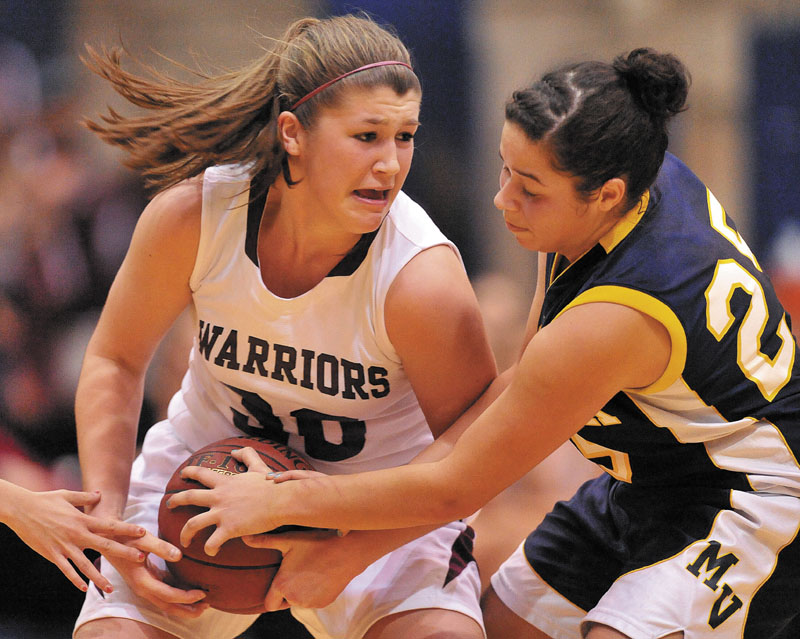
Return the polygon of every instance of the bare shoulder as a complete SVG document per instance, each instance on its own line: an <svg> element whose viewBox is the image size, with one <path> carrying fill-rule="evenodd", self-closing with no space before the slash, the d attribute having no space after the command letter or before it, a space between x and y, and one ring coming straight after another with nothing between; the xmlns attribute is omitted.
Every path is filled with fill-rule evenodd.
<svg viewBox="0 0 800 639"><path fill-rule="evenodd" d="M408 262L396 277L388 292L385 305L385 324L388 335L403 360L413 352L425 351L441 365L441 352L450 352L457 346L460 352L473 358L477 368L494 373L494 360L489 355L490 351L477 298L464 268L456 253L448 245L437 245L421 252Z"/></svg>
<svg viewBox="0 0 800 639"><path fill-rule="evenodd" d="M446 293L451 286L458 288L465 284L470 287L466 273L457 255L452 248L446 245L436 245L420 252L405 265L397 276L392 286L390 293L397 295L409 294L413 296L435 296Z"/></svg>
<svg viewBox="0 0 800 639"><path fill-rule="evenodd" d="M167 226L181 227L187 225L191 226L199 223L202 206L202 175L175 185L157 194L149 203L142 214L142 218L150 222L158 222Z"/></svg>
<svg viewBox="0 0 800 639"><path fill-rule="evenodd" d="M389 291L386 307L387 320L391 321L393 316L398 316L403 323L408 322L417 313L424 320L439 314L452 317L452 313L477 308L477 300L466 273L454 250L446 245L437 245L422 251L407 263L396 277Z"/></svg>
<svg viewBox="0 0 800 639"><path fill-rule="evenodd" d="M182 182L159 193L148 203L138 220L131 245L133 251L144 249L148 254L154 251L172 255L176 259L185 258L193 263L200 237L200 225L202 206L202 176Z"/></svg>

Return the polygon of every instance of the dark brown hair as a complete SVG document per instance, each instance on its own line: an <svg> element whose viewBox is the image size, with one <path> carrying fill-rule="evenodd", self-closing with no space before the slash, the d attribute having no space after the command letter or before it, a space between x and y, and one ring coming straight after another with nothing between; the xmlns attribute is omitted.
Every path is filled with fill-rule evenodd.
<svg viewBox="0 0 800 639"><path fill-rule="evenodd" d="M528 88L516 91L506 106L506 119L520 126L531 141L543 141L548 145L556 168L579 178L578 191L584 195L592 193L612 177L623 177L627 184L627 208L632 207L654 180L661 165L668 145L667 121L684 108L690 81L688 73L676 56L641 47L616 58L613 63L584 62L567 66L548 74Z"/></svg>

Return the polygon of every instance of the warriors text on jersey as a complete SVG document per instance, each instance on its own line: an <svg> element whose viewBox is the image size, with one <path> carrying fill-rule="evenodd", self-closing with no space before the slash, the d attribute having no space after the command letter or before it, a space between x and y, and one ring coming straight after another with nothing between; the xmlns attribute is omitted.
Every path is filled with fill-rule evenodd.
<svg viewBox="0 0 800 639"><path fill-rule="evenodd" d="M410 259L430 246L449 243L425 213L401 191L378 231L365 236L320 284L291 300L274 295L263 284L257 259L257 236L264 203L263 198L250 201L249 178L240 167L229 166L207 169L204 182L201 239L191 282L198 326L188 370L179 393L171 402L169 416L177 434L192 447L234 434L257 434L285 443L310 458L321 472L354 472L406 463L433 440L398 356L386 334L383 315L385 296L395 276Z"/></svg>

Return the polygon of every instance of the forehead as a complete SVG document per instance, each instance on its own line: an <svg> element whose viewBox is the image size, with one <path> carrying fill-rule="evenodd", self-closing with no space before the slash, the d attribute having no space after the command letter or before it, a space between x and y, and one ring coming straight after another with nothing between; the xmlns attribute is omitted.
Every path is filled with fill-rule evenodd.
<svg viewBox="0 0 800 639"><path fill-rule="evenodd" d="M554 172L554 168L551 161L551 156L546 144L540 141L531 141L521 127L515 123L506 120L502 130L500 142L500 154L507 165L514 171L526 174L538 174Z"/></svg>
<svg viewBox="0 0 800 639"><path fill-rule="evenodd" d="M418 119L421 100L421 93L413 88L403 94L398 94L393 88L386 86L366 87L354 87L341 92L335 103L320 110L320 116L342 119L372 121L398 120L404 123L416 123Z"/></svg>
<svg viewBox="0 0 800 639"><path fill-rule="evenodd" d="M514 157L518 160L531 159L543 155L543 144L538 141L533 141L529 139L522 128L516 123L506 120L502 129L500 141L500 148L501 154L506 160L509 155Z"/></svg>

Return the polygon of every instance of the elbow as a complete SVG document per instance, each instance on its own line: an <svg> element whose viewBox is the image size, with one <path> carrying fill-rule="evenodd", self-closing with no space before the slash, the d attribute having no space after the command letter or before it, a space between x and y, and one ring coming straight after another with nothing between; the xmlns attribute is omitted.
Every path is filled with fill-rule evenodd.
<svg viewBox="0 0 800 639"><path fill-rule="evenodd" d="M438 484L440 490L430 491L430 498L425 499L429 513L429 523L444 523L469 517L479 510L483 505L478 491L471 490L467 483L462 481L454 484L453 482L448 483L442 482Z"/></svg>
<svg viewBox="0 0 800 639"><path fill-rule="evenodd" d="M456 499L449 502L443 506L441 521L446 522L454 521L468 518L475 514L480 509L482 505L471 499Z"/></svg>

